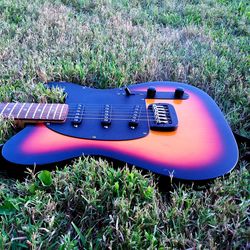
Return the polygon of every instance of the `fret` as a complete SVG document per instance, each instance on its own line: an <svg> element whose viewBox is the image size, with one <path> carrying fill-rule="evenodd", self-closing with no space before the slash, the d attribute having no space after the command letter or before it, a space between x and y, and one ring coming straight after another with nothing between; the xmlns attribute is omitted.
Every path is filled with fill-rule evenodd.
<svg viewBox="0 0 250 250"><path fill-rule="evenodd" d="M33 114L32 119L34 119L37 111L40 105L40 103L39 103L36 108Z"/></svg>
<svg viewBox="0 0 250 250"><path fill-rule="evenodd" d="M18 119L22 111L22 110L24 107L26 103L23 103L16 117Z"/></svg>
<svg viewBox="0 0 250 250"><path fill-rule="evenodd" d="M25 103L24 107L23 108L19 118L22 119L27 119L25 117L27 113L30 106L30 103Z"/></svg>
<svg viewBox="0 0 250 250"><path fill-rule="evenodd" d="M40 115L40 118L38 119L42 119L42 116L45 109L47 105L47 103L45 103Z"/></svg>
<svg viewBox="0 0 250 250"><path fill-rule="evenodd" d="M27 111L25 116L25 120L26 119L31 108L33 104L34 103L30 104L30 106Z"/></svg>
<svg viewBox="0 0 250 250"><path fill-rule="evenodd" d="M52 109L53 105L51 104L50 104L50 108L48 113L47 114L46 119L49 119L49 115Z"/></svg>
<svg viewBox="0 0 250 250"><path fill-rule="evenodd" d="M69 106L67 104L63 104L63 117L61 118L60 116L60 120L66 120L68 115L69 110Z"/></svg>
<svg viewBox="0 0 250 250"><path fill-rule="evenodd" d="M17 105L19 103L15 103L13 106L13 107L10 112L8 116L9 117L11 117L13 111Z"/></svg>
<svg viewBox="0 0 250 250"><path fill-rule="evenodd" d="M15 120L19 120L27 122L47 122L45 121L52 122L62 122L66 119L68 112L68 105L64 104L51 104L43 103L45 104L39 103L0 103L0 115L1 115L5 118L12 118Z"/></svg>
<svg viewBox="0 0 250 250"><path fill-rule="evenodd" d="M62 104L61 109L59 116L59 121L61 119L62 113L64 109L66 106L67 105L63 105Z"/></svg>
<svg viewBox="0 0 250 250"><path fill-rule="evenodd" d="M60 105L61 104L57 104L57 106L54 113L53 118L54 119L55 119L57 111Z"/></svg>
<svg viewBox="0 0 250 250"><path fill-rule="evenodd" d="M4 107L1 113L0 114L0 115L4 115L4 112L6 108L7 108L10 103L7 103Z"/></svg>

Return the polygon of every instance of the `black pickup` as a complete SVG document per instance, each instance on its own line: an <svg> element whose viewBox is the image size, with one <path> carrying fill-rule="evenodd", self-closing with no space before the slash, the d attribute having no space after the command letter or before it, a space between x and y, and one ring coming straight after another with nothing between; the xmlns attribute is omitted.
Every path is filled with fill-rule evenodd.
<svg viewBox="0 0 250 250"><path fill-rule="evenodd" d="M73 126L77 128L82 122L83 118L83 115L85 107L81 104L77 104L77 106L76 106L74 114L71 122Z"/></svg>

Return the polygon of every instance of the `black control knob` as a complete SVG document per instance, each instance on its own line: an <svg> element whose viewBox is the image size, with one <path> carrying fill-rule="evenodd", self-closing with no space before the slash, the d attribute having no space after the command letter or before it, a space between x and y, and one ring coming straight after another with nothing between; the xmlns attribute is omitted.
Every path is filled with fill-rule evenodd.
<svg viewBox="0 0 250 250"><path fill-rule="evenodd" d="M156 90L155 87L149 87L147 90L147 98L154 98L156 94Z"/></svg>
<svg viewBox="0 0 250 250"><path fill-rule="evenodd" d="M177 99L181 99L183 97L184 93L184 89L182 88L176 88L174 93L174 97Z"/></svg>

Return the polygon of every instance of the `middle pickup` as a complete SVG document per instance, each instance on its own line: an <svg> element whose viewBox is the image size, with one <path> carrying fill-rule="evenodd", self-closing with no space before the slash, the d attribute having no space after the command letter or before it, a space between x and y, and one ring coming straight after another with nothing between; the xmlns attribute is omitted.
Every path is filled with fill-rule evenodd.
<svg viewBox="0 0 250 250"><path fill-rule="evenodd" d="M71 121L72 125L76 128L82 123L83 118L83 114L85 110L85 108L83 104L78 104L77 103L76 108L74 108L73 116Z"/></svg>
<svg viewBox="0 0 250 250"><path fill-rule="evenodd" d="M129 122L129 126L131 129L135 129L138 126L139 122L139 118L141 110L141 109L140 105L135 105L133 109L132 115L131 118Z"/></svg>
<svg viewBox="0 0 250 250"><path fill-rule="evenodd" d="M105 104L103 108L102 114L101 116L102 118L101 123L104 128L109 128L110 124L111 126L111 122L112 106L109 104Z"/></svg>

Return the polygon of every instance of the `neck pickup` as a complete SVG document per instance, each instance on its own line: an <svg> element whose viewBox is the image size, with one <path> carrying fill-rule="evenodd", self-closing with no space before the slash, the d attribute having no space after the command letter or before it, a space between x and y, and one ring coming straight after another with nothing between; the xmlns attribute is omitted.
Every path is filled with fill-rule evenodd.
<svg viewBox="0 0 250 250"><path fill-rule="evenodd" d="M15 120L27 123L28 122L63 122L66 120L68 113L68 105L66 104L59 104L37 103L0 103L0 116L4 118L14 119Z"/></svg>

